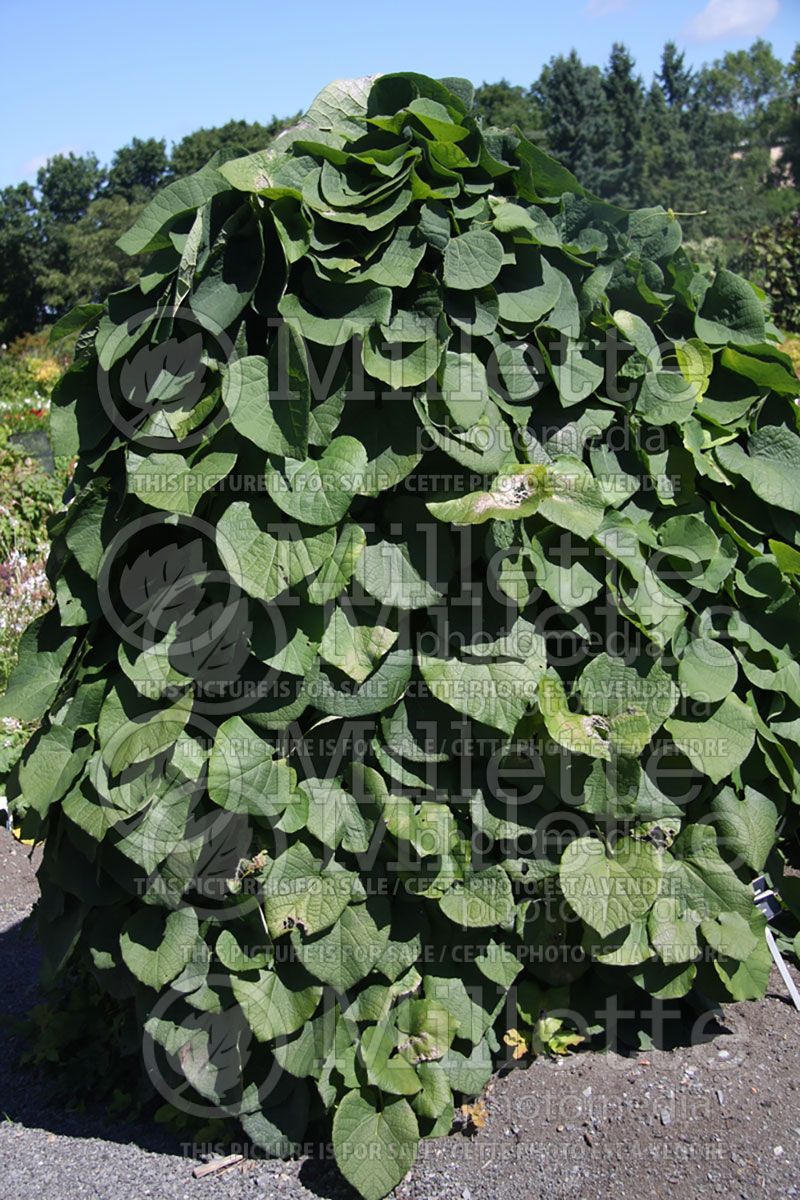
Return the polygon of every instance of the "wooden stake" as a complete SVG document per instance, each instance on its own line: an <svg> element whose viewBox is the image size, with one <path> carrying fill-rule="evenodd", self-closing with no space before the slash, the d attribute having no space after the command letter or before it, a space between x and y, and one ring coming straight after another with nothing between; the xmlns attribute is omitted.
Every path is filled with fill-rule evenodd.
<svg viewBox="0 0 800 1200"><path fill-rule="evenodd" d="M192 1174L195 1179L199 1179L225 1170L245 1160L242 1154L232 1154L194 1168Z"/></svg>

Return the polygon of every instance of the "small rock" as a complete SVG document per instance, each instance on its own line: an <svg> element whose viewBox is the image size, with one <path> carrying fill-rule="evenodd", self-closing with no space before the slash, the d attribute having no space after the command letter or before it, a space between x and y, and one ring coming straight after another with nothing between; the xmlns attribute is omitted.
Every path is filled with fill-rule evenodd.
<svg viewBox="0 0 800 1200"><path fill-rule="evenodd" d="M663 1126L667 1126L671 1124L672 1119L672 1115L671 1111L667 1108L661 1110L660 1117L660 1121Z"/></svg>
<svg viewBox="0 0 800 1200"><path fill-rule="evenodd" d="M777 1157L782 1156L784 1152L784 1148L780 1145L773 1147L773 1154Z"/></svg>

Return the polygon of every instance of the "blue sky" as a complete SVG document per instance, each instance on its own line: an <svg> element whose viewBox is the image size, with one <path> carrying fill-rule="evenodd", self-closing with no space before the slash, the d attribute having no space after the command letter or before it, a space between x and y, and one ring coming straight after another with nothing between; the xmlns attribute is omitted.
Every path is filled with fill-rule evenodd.
<svg viewBox="0 0 800 1200"><path fill-rule="evenodd" d="M231 117L266 119L306 107L318 89L334 78L408 68L436 76L463 75L477 83L504 77L528 85L551 55L576 49L585 61L604 62L613 40L624 40L635 55L640 71L649 79L665 40L675 39L694 65L747 45L759 34L771 40L778 54L787 59L800 35L800 0L510 0L494 5L428 0L319 2L315 0L222 0L139 0L131 5L92 0L68 6L61 0L2 0L0 187L35 175L37 167L54 153L94 151L103 162L134 136L164 136L168 143L203 125L221 124Z"/></svg>

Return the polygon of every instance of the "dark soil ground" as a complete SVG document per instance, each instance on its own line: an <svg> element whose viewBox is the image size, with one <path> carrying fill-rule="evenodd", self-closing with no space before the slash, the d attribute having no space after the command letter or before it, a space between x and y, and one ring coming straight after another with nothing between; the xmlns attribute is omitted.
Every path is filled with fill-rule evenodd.
<svg viewBox="0 0 800 1200"><path fill-rule="evenodd" d="M720 1035L701 1044L629 1058L581 1053L561 1061L538 1060L530 1068L494 1081L487 1091L488 1122L473 1138L457 1135L423 1144L417 1165L395 1193L396 1200L654 1200L697 1200L701 1197L786 1200L800 1195L800 1022L776 974L769 995L761 1002L728 1006ZM21 1044L13 1031L14 1018L36 1001L37 951L21 924L37 896L34 869L24 849L0 832L0 1155L0 1195L6 1200L250 1200L354 1197L329 1160L309 1158L287 1163L255 1160L199 1181L191 1177L196 1161L156 1128L117 1123L103 1111L68 1112L49 1101L47 1085L15 1066Z"/></svg>

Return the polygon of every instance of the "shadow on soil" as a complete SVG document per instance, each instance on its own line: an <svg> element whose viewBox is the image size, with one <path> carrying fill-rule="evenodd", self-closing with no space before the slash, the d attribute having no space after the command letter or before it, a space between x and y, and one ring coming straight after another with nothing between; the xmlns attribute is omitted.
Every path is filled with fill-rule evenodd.
<svg viewBox="0 0 800 1200"><path fill-rule="evenodd" d="M42 1000L38 982L40 956L32 927L26 918L0 932L0 1035L0 1119L67 1137L93 1139L135 1145L145 1150L182 1158L190 1157L181 1138L153 1123L110 1117L106 1107L81 1105L71 1108L63 1097L63 1087L57 1096L53 1082L44 1071L19 1063L27 1045L22 1023L31 1008ZM299 1178L306 1189L326 1200L348 1200L356 1195L333 1164L323 1144L301 1164Z"/></svg>
<svg viewBox="0 0 800 1200"><path fill-rule="evenodd" d="M4 982L0 997L0 1023L3 1035L0 1041L0 1112L4 1118L19 1124L71 1137L92 1137L112 1141L136 1144L148 1150L180 1154L180 1146L175 1138L161 1130L115 1120L103 1108L79 1107L72 1109L62 1095L55 1097L53 1084L42 1071L19 1062L26 1049L26 1039L20 1026L27 1012L42 999L38 984L40 955L29 922L20 920L0 933L0 978Z"/></svg>

